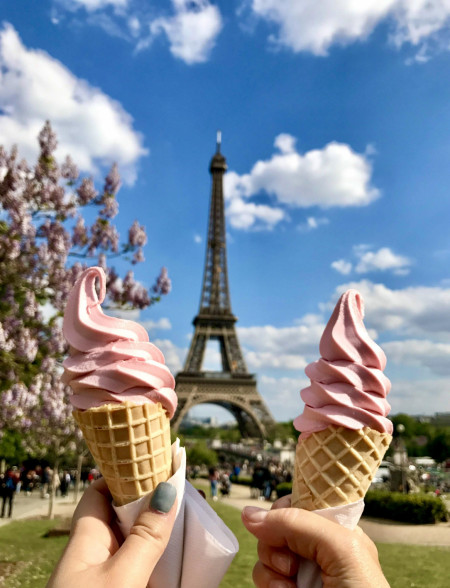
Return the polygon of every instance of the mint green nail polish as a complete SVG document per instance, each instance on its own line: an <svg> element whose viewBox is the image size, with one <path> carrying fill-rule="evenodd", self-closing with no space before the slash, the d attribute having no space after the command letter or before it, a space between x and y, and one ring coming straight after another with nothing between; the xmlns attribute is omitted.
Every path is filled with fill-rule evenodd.
<svg viewBox="0 0 450 588"><path fill-rule="evenodd" d="M150 507L155 510L161 513L168 513L172 507L175 501L176 495L176 488L172 484L165 482L161 482L154 491L150 501Z"/></svg>

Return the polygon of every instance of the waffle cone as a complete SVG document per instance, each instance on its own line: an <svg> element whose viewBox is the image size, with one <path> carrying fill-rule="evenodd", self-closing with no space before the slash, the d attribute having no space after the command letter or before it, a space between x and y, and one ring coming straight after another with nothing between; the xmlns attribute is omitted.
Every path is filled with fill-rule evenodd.
<svg viewBox="0 0 450 588"><path fill-rule="evenodd" d="M82 411L74 410L73 415L82 432L89 449L103 476L113 497L115 504L119 506L131 502L152 491L160 482L165 481L171 476L171 455L170 422L168 415L160 403L155 404L147 403L140 405L129 402L108 404Z"/></svg>
<svg viewBox="0 0 450 588"><path fill-rule="evenodd" d="M343 427L329 426L327 429L314 433L297 444L291 506L310 510L308 511L344 505L355 502L364 497L390 443L392 438L389 434L379 432L367 427L357 430L351 430Z"/></svg>

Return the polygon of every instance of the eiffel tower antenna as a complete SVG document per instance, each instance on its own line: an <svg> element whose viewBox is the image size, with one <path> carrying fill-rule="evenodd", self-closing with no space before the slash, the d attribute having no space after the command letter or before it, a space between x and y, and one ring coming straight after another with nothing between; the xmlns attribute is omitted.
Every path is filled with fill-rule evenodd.
<svg viewBox="0 0 450 588"><path fill-rule="evenodd" d="M217 131L216 148L216 153L220 153L221 149L222 135L221 130L219 130Z"/></svg>
<svg viewBox="0 0 450 588"><path fill-rule="evenodd" d="M236 419L242 436L248 437L265 436L267 427L275 422L258 391L255 375L249 373L240 347L235 326L237 319L232 313L229 289L226 248L226 231L223 186L223 177L227 169L226 160L221 151L222 134L217 131L216 152L211 160L209 168L212 177L207 246L199 311L193 321L195 329L183 370L176 375L176 390L178 397L178 407L171 424L173 430L177 430L182 420L189 410L198 404L211 403L219 405L231 412ZM207 371L202 368L207 344L211 340L219 341L222 371Z"/></svg>

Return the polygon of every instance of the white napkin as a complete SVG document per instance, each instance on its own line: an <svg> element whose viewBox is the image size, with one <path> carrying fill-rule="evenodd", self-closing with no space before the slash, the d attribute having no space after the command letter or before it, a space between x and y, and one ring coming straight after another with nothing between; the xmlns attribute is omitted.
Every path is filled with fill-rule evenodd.
<svg viewBox="0 0 450 588"><path fill-rule="evenodd" d="M347 505L312 511L315 513L327 519L335 522L347 528L352 530L356 527L364 509L364 501L362 499L356 502ZM321 569L314 561L301 558L297 578L297 588L322 588Z"/></svg>
<svg viewBox="0 0 450 588"><path fill-rule="evenodd" d="M176 487L178 501L176 519L169 543L162 557L158 563L148 583L148 588L217 588L239 548L237 539L215 512L185 478L186 468L186 453L177 440L172 446L172 461L173 475L168 481ZM123 506L114 506L121 532L126 537L139 514L149 507L150 495Z"/></svg>

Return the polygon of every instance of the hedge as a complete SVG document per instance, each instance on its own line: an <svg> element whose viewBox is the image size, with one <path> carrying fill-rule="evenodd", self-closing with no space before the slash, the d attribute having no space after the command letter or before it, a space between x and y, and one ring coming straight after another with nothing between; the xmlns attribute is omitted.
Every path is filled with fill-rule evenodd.
<svg viewBox="0 0 450 588"><path fill-rule="evenodd" d="M283 482L285 483L278 484L276 487L276 493L278 498L280 498L291 493L292 491L292 482Z"/></svg>
<svg viewBox="0 0 450 588"><path fill-rule="evenodd" d="M417 494L405 494L380 490L369 490L365 498L365 506L364 515L367 516L387 519L415 524L433 524L437 522L446 521L450 518L444 502L438 497L419 493Z"/></svg>
<svg viewBox="0 0 450 588"><path fill-rule="evenodd" d="M251 486L252 482L252 477L250 476L243 476L239 475L237 478L235 474L231 474L230 477L230 481L234 484L242 485L247 486Z"/></svg>
<svg viewBox="0 0 450 588"><path fill-rule="evenodd" d="M380 518L414 524L432 524L443 521L449 520L449 514L444 502L438 497L425 494L405 494L380 490L369 490L364 498L365 504L364 515L369 517ZM292 483L281 483L276 488L277 497L280 498L292 492Z"/></svg>

